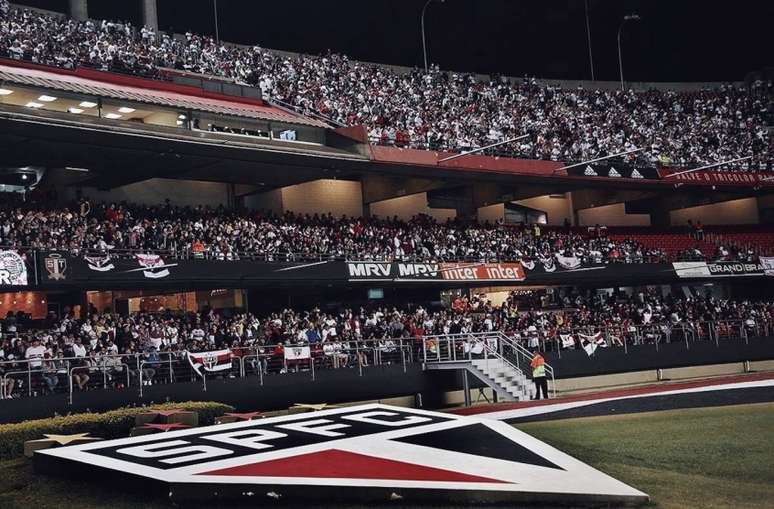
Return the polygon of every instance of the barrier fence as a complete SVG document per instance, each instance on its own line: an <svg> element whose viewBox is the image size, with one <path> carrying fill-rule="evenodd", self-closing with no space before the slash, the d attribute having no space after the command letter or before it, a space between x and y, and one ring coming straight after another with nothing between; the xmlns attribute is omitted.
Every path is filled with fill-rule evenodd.
<svg viewBox="0 0 774 509"><path fill-rule="evenodd" d="M770 325L728 320L667 325L661 324L629 326L579 327L556 332L526 330L509 334L497 331L411 338L352 341L335 341L322 343L287 345L287 349L309 347L308 357L288 358L283 350L271 345L256 347L240 347L232 350L230 367L219 371L202 371L202 377L193 369L184 351L12 360L0 361L0 399L38 396L55 393L66 393L71 404L80 392L94 390L135 390L141 398L145 388L151 385L179 383L200 383L204 392L209 379L255 378L258 385L262 386L267 377L293 373L305 373L312 383L319 372L332 369L351 369L358 376L366 376L368 366L401 365L405 373L409 364L450 361L470 360L487 352L502 356L528 376L531 372L529 363L534 352L555 352L560 359L563 352L572 349L585 349L591 357L598 348L621 348L629 355L629 347L636 345L652 345L658 350L660 344L684 342L689 356L692 343L701 342L747 342L754 337L770 337ZM553 381L554 374L552 369L548 374Z"/></svg>
<svg viewBox="0 0 774 509"><path fill-rule="evenodd" d="M70 404L80 391L107 389L134 389L142 398L144 388L151 385L191 382L200 382L204 391L208 380L254 377L262 387L265 377L290 373L308 373L310 381L314 381L316 372L329 369L357 369L357 376L364 376L369 366L402 365L405 372L409 363L415 362L415 347L412 340L371 340L292 345L287 348L309 347L309 356L304 358L288 359L282 351L273 346L233 349L229 368L216 371L201 370L201 375L194 370L185 351L144 353L14 360L0 362L0 399L15 397L32 397L55 393L67 393Z"/></svg>
<svg viewBox="0 0 774 509"><path fill-rule="evenodd" d="M422 343L422 358L424 363L451 364L476 360L496 360L504 363L522 374L527 378L531 377L532 370L531 363L535 350L530 350L517 339L500 331L491 332L465 333L427 336ZM554 369L548 364L544 364L545 371L548 379L551 392L555 397L555 376Z"/></svg>

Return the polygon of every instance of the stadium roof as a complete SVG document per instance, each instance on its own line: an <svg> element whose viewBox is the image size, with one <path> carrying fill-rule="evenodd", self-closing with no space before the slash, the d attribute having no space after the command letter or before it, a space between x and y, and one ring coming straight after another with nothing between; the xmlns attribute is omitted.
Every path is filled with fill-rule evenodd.
<svg viewBox="0 0 774 509"><path fill-rule="evenodd" d="M210 96L202 97L156 87L154 80L132 78L130 83L140 83L144 85L110 83L76 75L71 71L59 72L0 64L0 81L8 83L59 90L79 94L132 101L186 110L194 110L217 114L243 117L261 120L298 124L321 128L329 127L322 122L263 103L263 101L253 100L219 98Z"/></svg>

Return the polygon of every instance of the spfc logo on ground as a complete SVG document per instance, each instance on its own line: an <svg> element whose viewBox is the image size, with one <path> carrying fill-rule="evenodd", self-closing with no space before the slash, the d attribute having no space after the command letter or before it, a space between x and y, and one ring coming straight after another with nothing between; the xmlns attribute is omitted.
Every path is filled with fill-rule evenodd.
<svg viewBox="0 0 774 509"><path fill-rule="evenodd" d="M387 500L455 502L541 501L578 504L611 502L638 503L649 499L645 494L501 422L473 416L460 416L374 404L199 428L39 451L35 453L35 470L51 474L77 473L82 482L100 482L101 478L136 480L146 487L153 483L175 501L192 500L203 502L228 499L266 498L286 500Z"/></svg>

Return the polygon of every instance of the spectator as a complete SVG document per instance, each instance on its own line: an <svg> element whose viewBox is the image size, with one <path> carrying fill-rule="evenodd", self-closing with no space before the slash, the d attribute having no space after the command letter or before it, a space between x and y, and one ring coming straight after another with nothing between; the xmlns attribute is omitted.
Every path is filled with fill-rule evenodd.
<svg viewBox="0 0 774 509"><path fill-rule="evenodd" d="M681 166L717 162L752 155L752 161L729 169L758 169L771 167L772 149L767 122L773 85L759 81L744 87L725 85L718 88L684 92L653 90L643 92L576 88L541 83L534 79L512 80L497 75L483 81L470 74L441 72L436 66L427 72L416 69L404 73L382 66L353 62L346 55L333 54L288 56L260 48L221 44L211 37L188 33L180 39L126 23L103 21L80 21L7 6L0 27L0 55L71 69L81 65L157 78L162 67L222 77L259 87L266 97L344 125L365 125L371 142L421 149L461 151L480 147L528 133L532 136L510 147L511 154L522 158L579 161L642 147L644 151L626 156L625 162L643 165Z"/></svg>

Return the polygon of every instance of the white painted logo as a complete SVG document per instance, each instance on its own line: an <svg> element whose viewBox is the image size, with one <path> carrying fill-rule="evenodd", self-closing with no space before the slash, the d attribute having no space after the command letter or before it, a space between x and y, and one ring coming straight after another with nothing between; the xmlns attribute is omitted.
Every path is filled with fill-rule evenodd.
<svg viewBox="0 0 774 509"><path fill-rule="evenodd" d="M337 497L353 500L419 499L443 501L474 497L478 501L558 502L637 503L647 501L647 495L500 421L372 404L234 423L36 451L35 466L45 466L47 461L68 462L72 469L87 468L99 471L83 477L83 482L100 482L100 474L146 479L142 482L166 487L172 500L178 502L216 495L218 502L228 499L259 501L248 497L318 500L335 488Z"/></svg>

